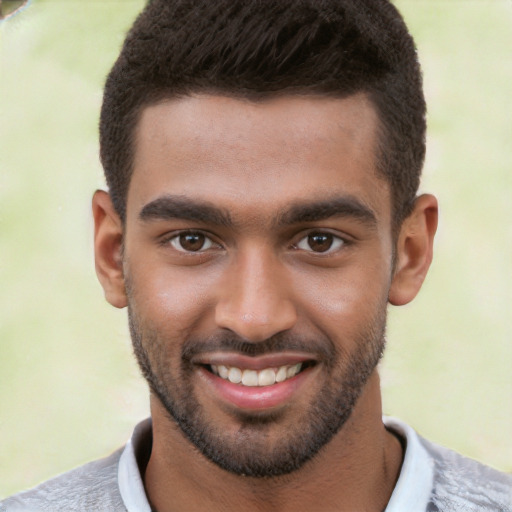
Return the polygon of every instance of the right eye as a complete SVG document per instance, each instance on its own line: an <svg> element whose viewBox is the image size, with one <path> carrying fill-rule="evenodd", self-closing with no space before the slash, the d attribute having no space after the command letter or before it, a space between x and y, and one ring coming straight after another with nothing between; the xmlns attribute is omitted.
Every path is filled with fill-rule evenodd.
<svg viewBox="0 0 512 512"><path fill-rule="evenodd" d="M203 232L189 231L185 231L177 234L168 240L168 243L175 249L180 252L197 253L203 252L217 245L207 236Z"/></svg>

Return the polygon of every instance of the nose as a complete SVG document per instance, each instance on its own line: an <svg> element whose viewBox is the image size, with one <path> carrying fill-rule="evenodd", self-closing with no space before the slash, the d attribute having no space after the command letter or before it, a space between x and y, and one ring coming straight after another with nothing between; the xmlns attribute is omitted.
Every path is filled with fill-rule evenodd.
<svg viewBox="0 0 512 512"><path fill-rule="evenodd" d="M257 249L241 253L235 258L226 270L222 285L220 297L216 305L215 318L217 326L232 331L248 341L255 342L263 341L278 333L292 328L297 320L297 313L290 292L289 280L284 266L272 252Z"/></svg>

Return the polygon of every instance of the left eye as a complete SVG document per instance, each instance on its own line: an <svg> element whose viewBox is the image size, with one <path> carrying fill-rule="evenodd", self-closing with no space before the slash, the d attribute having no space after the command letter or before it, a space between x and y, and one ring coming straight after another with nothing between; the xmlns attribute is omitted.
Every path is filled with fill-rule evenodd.
<svg viewBox="0 0 512 512"><path fill-rule="evenodd" d="M296 248L306 251L318 253L328 253L337 251L345 244L344 240L332 234L324 232L312 232L303 238L296 244Z"/></svg>
<svg viewBox="0 0 512 512"><path fill-rule="evenodd" d="M181 252L201 252L212 248L214 245L213 241L204 234L200 232L183 232L171 238L169 242L173 248Z"/></svg>

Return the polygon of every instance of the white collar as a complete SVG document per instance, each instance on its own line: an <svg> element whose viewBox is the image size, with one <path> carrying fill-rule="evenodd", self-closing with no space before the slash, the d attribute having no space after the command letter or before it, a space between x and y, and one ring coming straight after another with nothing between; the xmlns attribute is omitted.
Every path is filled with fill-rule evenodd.
<svg viewBox="0 0 512 512"><path fill-rule="evenodd" d="M399 435L406 440L405 454L399 478L385 512L425 511L433 485L433 468L431 459L422 445L417 434L411 427L397 419L389 417L383 417L385 426ZM151 435L151 420L147 419L137 425L120 458L118 470L118 485L125 506L128 512L151 512L151 508L147 499L142 479L135 454L143 439Z"/></svg>
<svg viewBox="0 0 512 512"><path fill-rule="evenodd" d="M151 508L148 501L145 491L144 486L135 454L143 439L152 435L151 431L152 425L149 418L138 424L135 428L131 438L126 445L120 458L118 468L118 483L121 496L128 512L151 512Z"/></svg>
<svg viewBox="0 0 512 512"><path fill-rule="evenodd" d="M434 477L433 462L421 443L418 435L410 426L395 418L386 417L382 418L386 427L405 439L406 445L404 458L400 474L385 512L422 511L426 510L433 487Z"/></svg>

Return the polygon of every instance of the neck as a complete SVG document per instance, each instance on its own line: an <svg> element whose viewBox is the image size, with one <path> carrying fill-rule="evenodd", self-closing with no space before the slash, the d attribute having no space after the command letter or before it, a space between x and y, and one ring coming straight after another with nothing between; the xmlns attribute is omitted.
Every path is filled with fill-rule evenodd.
<svg viewBox="0 0 512 512"><path fill-rule="evenodd" d="M359 510L380 512L385 509L397 480L402 460L402 449L397 439L385 429L382 420L379 379L376 371L368 382L350 418L332 440L311 460L298 470L290 474L273 478L251 478L232 474L218 467L203 456L184 436L155 397L151 398L151 409L153 421L153 448L144 478L149 500L158 512L170 512L184 510L192 512L233 511L261 512L277 511L316 510L321 502L323 510L345 512Z"/></svg>

